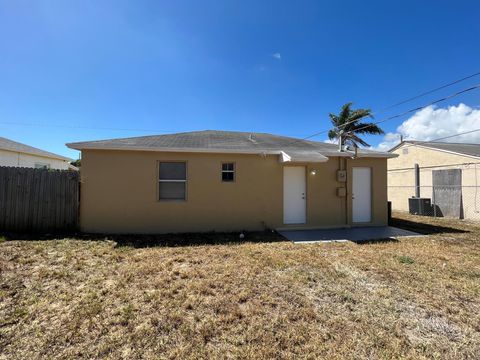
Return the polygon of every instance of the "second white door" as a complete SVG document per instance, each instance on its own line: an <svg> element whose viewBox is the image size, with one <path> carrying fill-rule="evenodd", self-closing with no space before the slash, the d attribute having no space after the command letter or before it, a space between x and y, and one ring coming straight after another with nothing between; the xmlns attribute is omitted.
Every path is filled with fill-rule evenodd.
<svg viewBox="0 0 480 360"><path fill-rule="evenodd" d="M371 168L365 167L353 167L352 172L352 223L367 223L371 222L371 211L372 213L371 204Z"/></svg>
<svg viewBox="0 0 480 360"><path fill-rule="evenodd" d="M284 169L284 192L283 190L284 220L284 224L304 224L306 221L306 171L304 166L286 166Z"/></svg>

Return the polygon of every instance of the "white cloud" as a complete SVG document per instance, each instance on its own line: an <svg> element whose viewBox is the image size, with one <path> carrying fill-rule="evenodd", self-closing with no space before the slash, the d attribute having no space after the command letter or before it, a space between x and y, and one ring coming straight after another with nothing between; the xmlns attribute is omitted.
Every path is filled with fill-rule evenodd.
<svg viewBox="0 0 480 360"><path fill-rule="evenodd" d="M434 106L430 106L417 112L411 117L405 121L396 129L396 133L387 133L382 141L376 148L379 150L387 150L399 143L400 134L406 140L415 140L424 141L433 140L480 128L480 110L472 108L462 103L457 106L450 106L447 108L438 108ZM473 143L480 143L480 131L438 141L452 142Z"/></svg>
<svg viewBox="0 0 480 360"><path fill-rule="evenodd" d="M280 59L282 58L280 53L276 52L278 53L274 53L273 52L272 57L278 60L282 60Z"/></svg>
<svg viewBox="0 0 480 360"><path fill-rule="evenodd" d="M384 137L381 143L379 143L376 147L372 147L373 150L386 151L387 151L396 145L400 142L400 134L396 133L388 132Z"/></svg>

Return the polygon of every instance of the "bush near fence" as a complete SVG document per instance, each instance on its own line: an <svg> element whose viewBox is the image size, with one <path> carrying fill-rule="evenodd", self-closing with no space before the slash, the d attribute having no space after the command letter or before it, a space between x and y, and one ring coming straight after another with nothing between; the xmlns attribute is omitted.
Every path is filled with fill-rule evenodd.
<svg viewBox="0 0 480 360"><path fill-rule="evenodd" d="M0 231L25 232L64 232L77 230L79 219L79 173L75 171L8 167L0 167Z"/></svg>

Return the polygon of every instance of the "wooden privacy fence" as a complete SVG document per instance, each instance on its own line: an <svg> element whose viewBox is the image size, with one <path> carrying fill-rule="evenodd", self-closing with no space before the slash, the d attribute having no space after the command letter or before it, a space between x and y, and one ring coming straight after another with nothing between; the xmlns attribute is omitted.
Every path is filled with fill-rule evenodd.
<svg viewBox="0 0 480 360"><path fill-rule="evenodd" d="M30 232L52 232L73 231L77 229L79 213L79 173L74 171L8 167L0 167L0 230L7 231Z"/></svg>

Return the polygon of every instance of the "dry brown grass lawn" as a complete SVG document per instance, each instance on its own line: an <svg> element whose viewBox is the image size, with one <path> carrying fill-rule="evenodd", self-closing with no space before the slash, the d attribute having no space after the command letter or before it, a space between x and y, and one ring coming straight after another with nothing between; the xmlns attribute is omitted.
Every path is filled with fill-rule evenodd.
<svg viewBox="0 0 480 360"><path fill-rule="evenodd" d="M218 358L357 358L452 358L480 359L480 225L450 220L413 217L407 220L451 228L426 237L368 244L338 243L310 245L294 245L288 242L253 243L143 248L116 246L114 242L73 240L49 241L3 241L0 246L0 359L149 358L213 359ZM423 231L431 232L432 228L422 226Z"/></svg>

